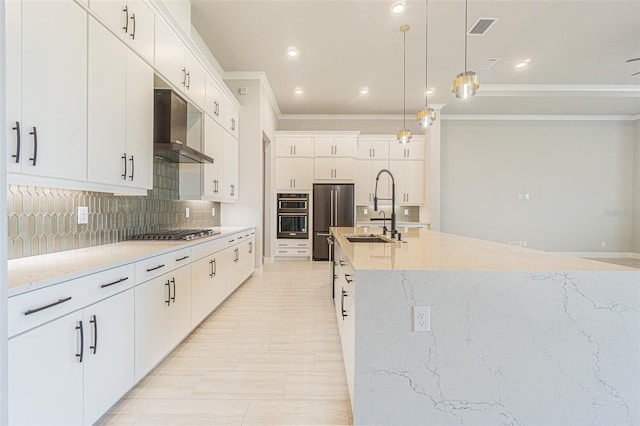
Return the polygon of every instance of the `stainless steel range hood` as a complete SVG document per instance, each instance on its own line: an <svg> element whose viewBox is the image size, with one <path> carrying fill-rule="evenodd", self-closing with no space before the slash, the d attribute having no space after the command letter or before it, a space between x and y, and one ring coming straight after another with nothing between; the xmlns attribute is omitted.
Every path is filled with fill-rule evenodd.
<svg viewBox="0 0 640 426"><path fill-rule="evenodd" d="M169 89L155 89L154 98L154 155L161 157L171 162L186 163L213 163L214 159L187 145L187 102L180 97L173 91Z"/></svg>

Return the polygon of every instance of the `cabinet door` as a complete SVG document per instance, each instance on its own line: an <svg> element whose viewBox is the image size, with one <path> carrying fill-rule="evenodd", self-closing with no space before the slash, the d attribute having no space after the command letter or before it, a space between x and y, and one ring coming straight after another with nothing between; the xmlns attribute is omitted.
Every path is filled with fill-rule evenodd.
<svg viewBox="0 0 640 426"><path fill-rule="evenodd" d="M84 309L83 314L83 323L85 327L85 351L86 361L84 369L84 424L93 424L134 385L134 290L130 289Z"/></svg>
<svg viewBox="0 0 640 426"><path fill-rule="evenodd" d="M391 205L392 189L391 179L388 174L384 173L380 175L377 184L377 196L379 200L379 205ZM389 162L385 160L371 160L371 183L372 193L376 195L376 178L381 169L389 169ZM392 172L396 181L396 186L398 183L396 173ZM396 197L398 201L398 189L396 188Z"/></svg>
<svg viewBox="0 0 640 426"><path fill-rule="evenodd" d="M313 170L314 160L311 158L295 158L291 160L292 164L294 185L293 189L300 190L311 190L313 185L313 175L312 168Z"/></svg>
<svg viewBox="0 0 640 426"><path fill-rule="evenodd" d="M224 126L229 133L231 133L237 140L239 133L239 116L238 109L228 101L225 101L224 114L225 115L224 122Z"/></svg>
<svg viewBox="0 0 640 426"><path fill-rule="evenodd" d="M205 129L204 140L204 153L214 159L213 164L204 164L203 190L204 195L211 197L219 197L222 193L224 182L224 129L217 123L209 115L205 115L204 124Z"/></svg>
<svg viewBox="0 0 640 426"><path fill-rule="evenodd" d="M293 177L294 173L293 168L293 162L291 158L276 158L275 160L276 172L276 189L285 190L293 189Z"/></svg>
<svg viewBox="0 0 640 426"><path fill-rule="evenodd" d="M169 316L168 312L170 303L169 288L171 284L169 277L165 274L135 287L135 382L141 380L165 355L169 348Z"/></svg>
<svg viewBox="0 0 640 426"><path fill-rule="evenodd" d="M21 172L21 157L26 153L23 149L25 145L18 147L18 141L23 135L20 126L24 125L22 121L21 104L21 7L21 1L7 1L2 3L5 8L5 24L4 33L6 42L5 49L6 61L5 65L6 75L6 113L7 111L5 138L7 142L7 172ZM20 148L20 156L18 152Z"/></svg>
<svg viewBox="0 0 640 426"><path fill-rule="evenodd" d="M385 139L379 140L358 140L357 145L356 157L359 159L385 159L389 158L389 141Z"/></svg>
<svg viewBox="0 0 640 426"><path fill-rule="evenodd" d="M335 156L335 149L334 138L330 137L314 137L314 157L330 157Z"/></svg>
<svg viewBox="0 0 640 426"><path fill-rule="evenodd" d="M321 158L316 157L314 160L314 176L315 180L332 180L334 177L334 159L332 158L321 157Z"/></svg>
<svg viewBox="0 0 640 426"><path fill-rule="evenodd" d="M406 197L404 203L412 205L422 205L424 201L425 184L424 161L406 161L405 164L406 175L405 188Z"/></svg>
<svg viewBox="0 0 640 426"><path fill-rule="evenodd" d="M186 76L186 69L184 66L184 47L181 41L169 26L160 18L156 16L155 23L155 53L154 60L155 68L171 83L180 88L184 87Z"/></svg>
<svg viewBox="0 0 640 426"><path fill-rule="evenodd" d="M195 327L223 301L226 295L225 283L222 273L223 269L220 263L220 257L218 252L192 263L192 327Z"/></svg>
<svg viewBox="0 0 640 426"><path fill-rule="evenodd" d="M78 180L86 180L87 147L87 14L74 0L53 1L22 1L22 108L23 114L22 133L24 160L22 172L33 175Z"/></svg>
<svg viewBox="0 0 640 426"><path fill-rule="evenodd" d="M312 157L312 148L313 150L312 138L298 137L278 137L276 144L276 157Z"/></svg>
<svg viewBox="0 0 640 426"><path fill-rule="evenodd" d="M88 180L92 182L120 185L126 185L126 137L127 59L127 49L125 45L94 19L90 17L89 22L88 105Z"/></svg>
<svg viewBox="0 0 640 426"><path fill-rule="evenodd" d="M205 109L208 114L217 122L223 125L224 113L224 98L221 91L213 79L207 76L206 79L206 92Z"/></svg>
<svg viewBox="0 0 640 426"><path fill-rule="evenodd" d="M187 265L176 270L170 273L171 289L169 316L169 349L171 349L184 339L191 330L191 304L192 300L191 287L191 266Z"/></svg>
<svg viewBox="0 0 640 426"><path fill-rule="evenodd" d="M355 160L352 158L345 158L341 157L334 159L334 180L346 181L350 181L354 179L355 171Z"/></svg>
<svg viewBox="0 0 640 426"><path fill-rule="evenodd" d="M229 296L241 283L241 267L239 259L240 257L240 245L237 244L224 250L220 253L221 261L225 268L225 298Z"/></svg>
<svg viewBox="0 0 640 426"><path fill-rule="evenodd" d="M129 24L127 37L130 45L149 63L153 63L154 56L154 30L155 18L153 13L142 0L128 0L127 5L129 12Z"/></svg>
<svg viewBox="0 0 640 426"><path fill-rule="evenodd" d="M224 185L223 196L228 198L237 200L239 191L238 184L238 141L231 135L224 131L223 137L224 143Z"/></svg>
<svg viewBox="0 0 640 426"><path fill-rule="evenodd" d="M355 196L357 205L370 205L373 201L372 177L371 160L356 160L355 187Z"/></svg>
<svg viewBox="0 0 640 426"><path fill-rule="evenodd" d="M128 166L127 171L127 182L129 186L147 189L153 189L153 140L154 74L152 68L133 52L127 49L127 66L126 79L127 83L126 96L126 150Z"/></svg>
<svg viewBox="0 0 640 426"><path fill-rule="evenodd" d="M355 157L356 142L356 138L348 137L341 137L343 138L337 137L339 138L334 138L334 155L340 157Z"/></svg>
<svg viewBox="0 0 640 426"><path fill-rule="evenodd" d="M107 26L115 33L124 39L128 34L128 27L131 13L125 1L111 0L90 0L90 8L98 17L102 19Z"/></svg>
<svg viewBox="0 0 640 426"><path fill-rule="evenodd" d="M420 160L424 160L424 141L413 139L410 143L406 144L400 144L396 142L392 142L389 146L390 158L393 159Z"/></svg>
<svg viewBox="0 0 640 426"><path fill-rule="evenodd" d="M82 314L76 311L9 340L8 345L8 393L10 397L8 403L8 424L25 425L76 425L83 423L83 364L76 355L80 353L80 330L75 328L82 322ZM82 323L84 338L88 338L88 324ZM85 346L83 357L83 363L88 355Z"/></svg>
<svg viewBox="0 0 640 426"><path fill-rule="evenodd" d="M187 71L186 82L184 86L185 91L191 98L196 105L204 109L205 105L205 97L206 87L205 72L203 68L192 53L185 49L185 67Z"/></svg>

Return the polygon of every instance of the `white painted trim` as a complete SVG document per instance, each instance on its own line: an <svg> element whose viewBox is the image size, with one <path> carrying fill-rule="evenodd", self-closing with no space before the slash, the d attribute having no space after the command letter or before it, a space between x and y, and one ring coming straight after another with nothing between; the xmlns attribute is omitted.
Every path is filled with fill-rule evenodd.
<svg viewBox="0 0 640 426"><path fill-rule="evenodd" d="M360 134L359 139L359 140L363 141L364 140L376 140L387 139L391 140L396 141L396 135L394 134ZM426 139L424 134L414 134L412 140L424 140Z"/></svg>
<svg viewBox="0 0 640 426"><path fill-rule="evenodd" d="M0 425L8 424L8 348L7 305L8 289L6 283L8 282L7 261L7 208L6 161L2 161L0 165L0 241L2 241L0 248ZM6 74L6 67L5 38L0 36L0 75L4 76L0 80L0 93L4 94L0 98L0 117L6 117L6 86L6 80L4 77ZM5 28L5 9L4 4L0 8L0 28ZM0 146L0 158L6 158L7 144L3 143Z"/></svg>
<svg viewBox="0 0 640 426"><path fill-rule="evenodd" d="M624 252L553 252L556 254L564 255L568 256L584 258L605 258L612 259L616 258L621 259L640 259L640 253Z"/></svg>
<svg viewBox="0 0 640 426"><path fill-rule="evenodd" d="M274 134L275 137L283 136L288 137L302 137L325 136L331 136L338 137L342 136L351 137L357 137L360 135L360 131L275 131Z"/></svg>
<svg viewBox="0 0 640 426"><path fill-rule="evenodd" d="M636 115L631 117L631 120L636 121L636 120L640 120L640 114L638 114Z"/></svg>
<svg viewBox="0 0 640 426"><path fill-rule="evenodd" d="M381 114L377 115L378 114L284 114L279 118L282 120L402 120L402 114L389 114L385 115Z"/></svg>
<svg viewBox="0 0 640 426"><path fill-rule="evenodd" d="M491 96L493 92L538 92L583 92L600 93L604 92L619 93L636 93L640 94L640 86L636 85L590 85L538 84L485 84L477 93L478 96L486 95Z"/></svg>
<svg viewBox="0 0 640 426"><path fill-rule="evenodd" d="M274 94L271 86L265 72L257 71L259 72L224 72L222 75L223 80L259 80L265 90L268 99L272 107L276 113L277 118L280 119L282 115L281 111Z"/></svg>
<svg viewBox="0 0 640 426"><path fill-rule="evenodd" d="M608 116L606 115L479 115L471 115L442 115L441 118L445 121L630 121L634 120L633 116L615 115Z"/></svg>

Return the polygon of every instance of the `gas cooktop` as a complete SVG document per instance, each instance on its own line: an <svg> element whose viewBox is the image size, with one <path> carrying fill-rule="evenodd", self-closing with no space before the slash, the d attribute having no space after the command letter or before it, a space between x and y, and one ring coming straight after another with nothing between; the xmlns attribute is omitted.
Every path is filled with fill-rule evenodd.
<svg viewBox="0 0 640 426"><path fill-rule="evenodd" d="M208 229L186 229L170 230L136 235L130 238L132 240L142 240L165 241L187 241L219 234L221 231L216 231L206 228Z"/></svg>

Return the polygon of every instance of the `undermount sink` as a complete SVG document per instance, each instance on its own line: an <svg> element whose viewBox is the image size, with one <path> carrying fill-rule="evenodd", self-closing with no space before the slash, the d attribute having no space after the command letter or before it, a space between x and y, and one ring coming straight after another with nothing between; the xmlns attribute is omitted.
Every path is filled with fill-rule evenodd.
<svg viewBox="0 0 640 426"><path fill-rule="evenodd" d="M391 243L395 241L385 236L380 235L376 234L345 234L343 235L349 242L356 243Z"/></svg>

